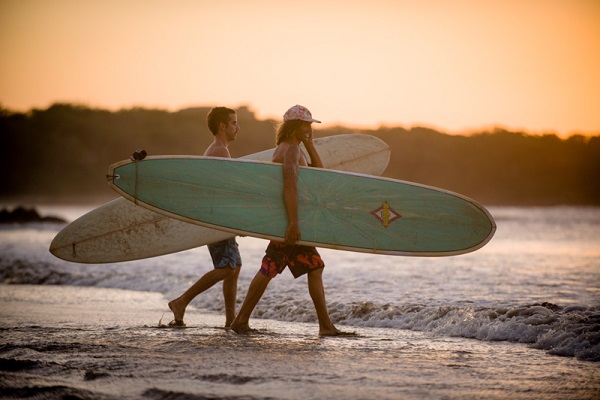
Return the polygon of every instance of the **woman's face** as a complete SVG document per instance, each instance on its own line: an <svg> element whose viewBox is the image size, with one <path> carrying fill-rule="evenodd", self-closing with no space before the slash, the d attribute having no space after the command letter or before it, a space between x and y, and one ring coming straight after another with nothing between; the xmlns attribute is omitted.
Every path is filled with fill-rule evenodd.
<svg viewBox="0 0 600 400"><path fill-rule="evenodd" d="M306 141L312 137L312 123L310 122L304 122L295 130L294 134L296 138L302 142Z"/></svg>

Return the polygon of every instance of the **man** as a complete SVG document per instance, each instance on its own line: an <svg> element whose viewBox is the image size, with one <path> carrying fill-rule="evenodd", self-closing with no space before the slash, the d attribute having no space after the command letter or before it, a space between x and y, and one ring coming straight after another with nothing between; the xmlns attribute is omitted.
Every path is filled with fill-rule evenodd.
<svg viewBox="0 0 600 400"><path fill-rule="evenodd" d="M333 325L326 306L322 275L324 263L315 247L296 245L301 238L298 219L298 196L297 183L299 172L299 167L309 165L305 155L298 145L304 144L311 161L310 166L320 168L324 167L314 145L312 135L312 122L321 123L313 118L309 110L302 106L296 105L288 110L284 116L284 121L277 131L276 146L272 160L283 165L284 197L288 221L284 243L272 241L269 244L262 262L261 268L251 283L246 297L238 315L230 327L237 333L246 333L252 331L248 324L250 315L265 291L271 279L284 270L287 265L295 278L307 273L309 292L317 313L319 324L319 335L328 336L344 334Z"/></svg>
<svg viewBox="0 0 600 400"><path fill-rule="evenodd" d="M187 305L198 295L223 280L223 290L226 318L225 326L229 327L234 319L238 278L242 264L238 246L234 237L226 240L207 245L215 268L208 272L178 298L169 302L169 307L174 315L174 320L170 322L168 326L185 326L183 319ZM203 156L222 157L232 158L228 148L230 143L234 141L240 129L235 111L225 107L214 107L207 116L207 124L214 137L213 143L206 150Z"/></svg>

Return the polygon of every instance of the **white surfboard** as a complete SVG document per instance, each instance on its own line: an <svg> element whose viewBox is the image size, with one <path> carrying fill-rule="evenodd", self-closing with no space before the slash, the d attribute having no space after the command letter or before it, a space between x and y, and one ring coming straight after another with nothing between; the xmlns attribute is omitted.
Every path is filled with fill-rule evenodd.
<svg viewBox="0 0 600 400"><path fill-rule="evenodd" d="M93 210L74 221L57 234L50 246L50 252L57 257L69 261L81 263L107 263L128 261L158 256L186 250L233 237L232 233L203 227L173 219L138 206L124 198L118 198ZM387 167L390 157L390 150L387 144L374 136L359 134L346 134L314 139L315 145L326 168L372 175L381 175ZM243 157L245 159L270 162L274 149L264 151Z"/></svg>

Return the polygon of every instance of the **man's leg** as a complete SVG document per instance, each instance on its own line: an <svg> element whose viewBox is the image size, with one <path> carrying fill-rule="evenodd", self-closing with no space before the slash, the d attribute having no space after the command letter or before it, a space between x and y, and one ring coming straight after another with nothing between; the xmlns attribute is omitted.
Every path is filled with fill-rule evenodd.
<svg viewBox="0 0 600 400"><path fill-rule="evenodd" d="M234 271L233 274L227 277L223 281L223 291L225 307L226 321L225 326L229 327L235 318L235 314L237 295L237 285L239 274L241 269L241 265L238 265Z"/></svg>
<svg viewBox="0 0 600 400"><path fill-rule="evenodd" d="M208 272L203 276L182 295L176 299L171 301L168 303L169 307L173 312L176 325L183 325L183 319L187 305L198 295L213 286L217 283L233 274L234 272L231 268L227 267L223 268L214 269Z"/></svg>

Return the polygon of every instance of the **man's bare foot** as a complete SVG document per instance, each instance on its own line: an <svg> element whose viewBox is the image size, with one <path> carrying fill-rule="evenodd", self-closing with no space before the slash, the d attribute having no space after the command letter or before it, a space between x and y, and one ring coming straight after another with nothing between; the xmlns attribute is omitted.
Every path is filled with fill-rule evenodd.
<svg viewBox="0 0 600 400"><path fill-rule="evenodd" d="M182 308L178 301L178 299L176 299L171 301L167 304L173 313L174 317L174 321L172 321L175 325L176 326L185 326L183 319L185 312L186 307L184 305ZM171 323L168 325L172 326Z"/></svg>

